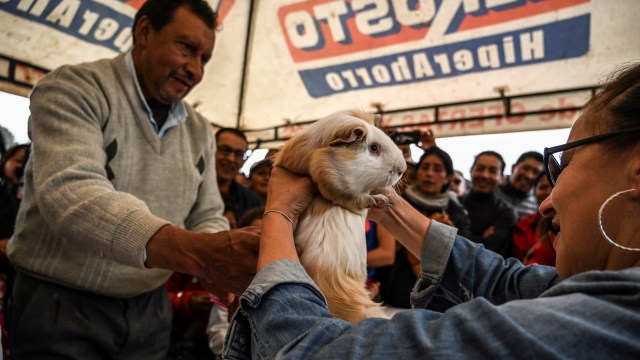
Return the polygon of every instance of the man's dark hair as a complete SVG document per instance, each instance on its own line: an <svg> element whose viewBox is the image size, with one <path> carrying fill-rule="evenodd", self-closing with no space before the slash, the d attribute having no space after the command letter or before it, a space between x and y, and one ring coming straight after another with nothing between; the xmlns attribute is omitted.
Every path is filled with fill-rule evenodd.
<svg viewBox="0 0 640 360"><path fill-rule="evenodd" d="M151 25L155 31L160 31L162 28L173 20L173 16L177 9L184 5L194 14L195 14L209 27L213 29L217 28L217 15L205 0L147 0L140 8L134 17L134 21L132 26L133 42L135 45L135 30L141 18L145 16L148 18Z"/></svg>
<svg viewBox="0 0 640 360"><path fill-rule="evenodd" d="M541 153L534 151L529 151L522 154L521 154L514 165L517 165L524 161L528 159L533 159L541 163L543 163L543 156Z"/></svg>
<svg viewBox="0 0 640 360"><path fill-rule="evenodd" d="M236 128L221 128L216 132L215 137L216 141L218 141L221 134L226 133L230 133L235 135L241 138L248 144L248 141L243 131Z"/></svg>
<svg viewBox="0 0 640 360"><path fill-rule="evenodd" d="M501 164L501 172L502 176L504 174L505 166L505 162L502 156L498 153L494 151L488 150L480 153L475 156L474 161L471 168L475 167L478 158L483 155L492 156L500 160Z"/></svg>

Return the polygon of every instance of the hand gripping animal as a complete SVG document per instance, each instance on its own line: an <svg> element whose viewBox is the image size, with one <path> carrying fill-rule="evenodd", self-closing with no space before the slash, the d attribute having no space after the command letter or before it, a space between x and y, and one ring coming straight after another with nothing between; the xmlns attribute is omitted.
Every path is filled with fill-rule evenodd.
<svg viewBox="0 0 640 360"><path fill-rule="evenodd" d="M381 305L372 301L365 287L366 273L366 257L365 220L369 206L385 204L389 199L383 195L370 195L371 191L376 188L390 186L396 183L407 168L401 151L384 132L374 125L374 115L351 111L338 113L319 120L289 140L277 155L274 164L299 175L308 175L317 186L319 193L300 217L294 236L302 264L326 297L330 311L337 317L353 323L369 317L385 317Z"/></svg>

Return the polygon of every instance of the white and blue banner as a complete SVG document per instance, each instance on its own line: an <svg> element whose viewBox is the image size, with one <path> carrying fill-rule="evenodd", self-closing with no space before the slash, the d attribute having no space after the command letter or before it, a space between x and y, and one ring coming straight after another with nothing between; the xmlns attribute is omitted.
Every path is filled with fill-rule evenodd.
<svg viewBox="0 0 640 360"><path fill-rule="evenodd" d="M386 125L405 128L430 126L440 136L569 127L578 115L576 111L590 95L590 91L561 92L535 98L515 98L510 104L512 111L533 112L525 116L507 114L497 121L482 119L488 115L503 114L506 110L501 102L481 102L487 99L592 87L619 64L640 59L639 0L274 0L209 0L211 6L219 12L221 20L212 61L207 66L204 81L186 98L215 124L240 127L285 138L300 128L294 125L345 109L384 110ZM60 65L114 56L131 48L131 27L133 16L144 0L0 0L0 90L26 94L29 86L48 71ZM465 123L439 124L434 120L453 120L467 116L479 118ZM436 116L433 105L460 104L439 108ZM544 111L567 108L566 112L550 113Z"/></svg>

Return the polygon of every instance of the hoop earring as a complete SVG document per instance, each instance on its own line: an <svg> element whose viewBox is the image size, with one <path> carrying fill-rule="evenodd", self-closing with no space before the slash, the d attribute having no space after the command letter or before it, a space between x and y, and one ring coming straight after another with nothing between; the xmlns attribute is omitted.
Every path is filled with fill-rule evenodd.
<svg viewBox="0 0 640 360"><path fill-rule="evenodd" d="M606 206L615 198L623 194L628 192L635 191L635 189L631 189L627 190L623 190L616 193L610 196L601 206L598 213L598 222L601 233L606 240L614 246L624 250L631 251L640 251L640 248L634 248L623 246L619 244L612 240L605 230L603 226L602 219L602 215Z"/></svg>

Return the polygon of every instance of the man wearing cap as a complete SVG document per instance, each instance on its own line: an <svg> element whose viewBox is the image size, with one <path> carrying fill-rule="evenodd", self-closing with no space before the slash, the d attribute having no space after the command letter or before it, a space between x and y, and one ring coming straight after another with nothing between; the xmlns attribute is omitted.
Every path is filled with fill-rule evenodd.
<svg viewBox="0 0 640 360"><path fill-rule="evenodd" d="M272 159L264 159L253 164L250 169L249 180L249 188L253 190L261 199L263 204L265 203L266 199L269 180L273 163Z"/></svg>

